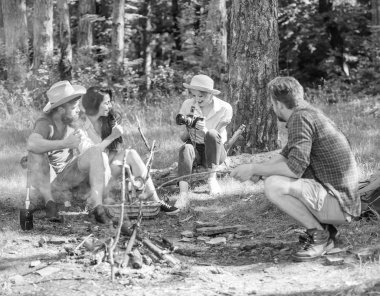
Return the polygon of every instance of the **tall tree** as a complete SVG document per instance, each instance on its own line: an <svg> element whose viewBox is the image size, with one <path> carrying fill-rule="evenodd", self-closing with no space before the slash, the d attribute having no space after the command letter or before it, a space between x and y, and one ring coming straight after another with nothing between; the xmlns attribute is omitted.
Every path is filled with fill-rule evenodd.
<svg viewBox="0 0 380 296"><path fill-rule="evenodd" d="M146 90L150 90L151 86L151 81L152 59L153 46L152 41L152 5L151 0L145 0L144 5L143 11L144 19L143 18L144 24L143 44L144 52L144 70L146 86Z"/></svg>
<svg viewBox="0 0 380 296"><path fill-rule="evenodd" d="M78 36L78 47L89 47L93 45L93 28L92 24L94 20L94 16L96 12L96 4L95 0L79 0L79 13Z"/></svg>
<svg viewBox="0 0 380 296"><path fill-rule="evenodd" d="M380 47L380 0L373 0L371 1L372 9L372 39L375 50L374 49L375 54L376 52Z"/></svg>
<svg viewBox="0 0 380 296"><path fill-rule="evenodd" d="M33 35L34 33L33 48L34 53L33 58L33 69L36 70L40 67L41 64L51 61L53 54L53 0L35 0L34 4Z"/></svg>
<svg viewBox="0 0 380 296"><path fill-rule="evenodd" d="M208 9L206 24L206 45L203 57L207 67L214 67L217 73L221 71L223 67L227 64L227 19L226 0L211 0Z"/></svg>
<svg viewBox="0 0 380 296"><path fill-rule="evenodd" d="M114 0L113 12L112 45L112 60L114 73L113 78L119 77L123 69L124 57L124 20L125 0Z"/></svg>
<svg viewBox="0 0 380 296"><path fill-rule="evenodd" d="M22 78L22 76L28 66L28 35L27 28L26 5L26 0L16 0L10 1L2 0L2 6L5 36L5 51L8 74L8 79L12 81L16 81Z"/></svg>
<svg viewBox="0 0 380 296"><path fill-rule="evenodd" d="M172 0L172 11L171 9L173 24L173 31L174 45L175 43L174 50L177 52L174 56L181 59L179 55L177 53L181 50L182 46L181 35L180 22L179 17L180 19L180 13L179 0Z"/></svg>
<svg viewBox="0 0 380 296"><path fill-rule="evenodd" d="M58 0L57 4L59 15L59 23L60 45L60 55L59 68L60 76L62 80L71 80L72 76L71 74L72 66L72 53L71 38L70 19L68 3L68 0Z"/></svg>
<svg viewBox="0 0 380 296"><path fill-rule="evenodd" d="M235 112L232 128L237 129L242 123L247 126L241 150L248 152L271 150L278 148L278 134L277 119L273 111L266 86L269 81L278 75L278 65L279 43L277 19L277 12L278 4L277 0L242 0L233 2L231 8L231 50L229 58L229 99L235 107Z"/></svg>

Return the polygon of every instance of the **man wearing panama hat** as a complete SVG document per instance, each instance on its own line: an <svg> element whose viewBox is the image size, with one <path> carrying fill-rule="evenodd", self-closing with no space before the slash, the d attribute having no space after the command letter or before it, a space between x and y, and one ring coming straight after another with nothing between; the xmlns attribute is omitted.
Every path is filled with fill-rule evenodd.
<svg viewBox="0 0 380 296"><path fill-rule="evenodd" d="M216 97L220 92L214 88L214 82L208 75L195 75L189 84L183 83L184 87L188 89L190 97L184 101L176 118L177 124L185 126L184 131L181 135L181 140L186 143L181 147L179 152L178 173L179 176L190 174L194 165L201 165L205 167L209 170L208 185L210 190L210 194L215 195L220 193L220 188L216 178L216 167L226 159L226 152L223 145L227 139L227 134L226 127L231 121L233 112L230 104ZM180 192L180 196L175 205L178 208L185 208L188 203L188 184L185 180L179 181Z"/></svg>
<svg viewBox="0 0 380 296"><path fill-rule="evenodd" d="M90 198L94 211L93 213L97 222L104 223L108 222L102 203L103 193L105 192L106 180L106 169L104 164L101 150L95 147L89 149L84 153L76 157L76 152L81 141L83 135L80 130L73 128L79 117L80 107L79 107L81 96L85 94L86 90L83 86L70 84L68 81L61 81L52 85L46 94L49 101L43 109L44 114L35 122L34 129L27 142L28 157L29 183L40 192L45 201L46 213L48 218L53 221L59 221L57 205L53 196L57 192L65 192L85 181L89 182L91 189L91 194ZM54 169L56 177L51 183L50 180L50 166Z"/></svg>

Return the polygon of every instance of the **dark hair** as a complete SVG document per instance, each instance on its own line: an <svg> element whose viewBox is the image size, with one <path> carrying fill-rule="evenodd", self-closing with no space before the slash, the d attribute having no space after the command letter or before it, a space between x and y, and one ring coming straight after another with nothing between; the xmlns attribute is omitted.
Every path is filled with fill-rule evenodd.
<svg viewBox="0 0 380 296"><path fill-rule="evenodd" d="M94 86L96 87L91 87L87 90L86 94L83 95L82 100L82 104L84 108L87 115L95 115L98 113L100 105L103 101L105 96L109 95L111 102L112 100L112 92L110 89L106 89L99 87Z"/></svg>
<svg viewBox="0 0 380 296"><path fill-rule="evenodd" d="M291 77L277 77L268 83L268 90L271 97L275 100L283 103L288 109L292 109L298 106L300 101L302 101L304 97L304 92L303 88L299 82L295 78Z"/></svg>
<svg viewBox="0 0 380 296"><path fill-rule="evenodd" d="M112 93L113 92L109 89L102 88L94 86L96 87L90 87L85 94L82 99L82 104L84 108L87 115L94 115L98 113L100 105L103 101L105 96L109 95L111 101L113 101ZM112 128L117 124L121 124L121 115L112 108L107 116L100 116L99 120L101 124L101 139L103 140L109 136L112 132ZM119 137L112 142L107 148L109 150L117 150L118 146L123 142L122 137Z"/></svg>
<svg viewBox="0 0 380 296"><path fill-rule="evenodd" d="M117 124L121 124L121 117L120 113L115 111L116 110L111 109L108 115L100 117L101 125L101 136L102 140L108 137L112 132L112 128ZM106 148L109 150L118 150L118 148L119 144L123 143L123 141L122 137L120 137L116 139Z"/></svg>

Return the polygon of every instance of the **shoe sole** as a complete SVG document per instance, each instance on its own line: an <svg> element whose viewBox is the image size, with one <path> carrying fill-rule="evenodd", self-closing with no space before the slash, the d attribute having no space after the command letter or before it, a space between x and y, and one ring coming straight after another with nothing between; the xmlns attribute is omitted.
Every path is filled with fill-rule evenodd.
<svg viewBox="0 0 380 296"><path fill-rule="evenodd" d="M177 210L170 212L164 212L165 214L170 216L173 215L173 216L176 215L180 212L180 209L177 209Z"/></svg>

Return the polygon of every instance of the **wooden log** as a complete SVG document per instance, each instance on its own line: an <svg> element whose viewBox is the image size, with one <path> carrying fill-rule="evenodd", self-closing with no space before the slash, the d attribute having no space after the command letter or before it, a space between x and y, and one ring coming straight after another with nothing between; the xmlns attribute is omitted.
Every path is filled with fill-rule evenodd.
<svg viewBox="0 0 380 296"><path fill-rule="evenodd" d="M196 230L196 234L199 235L208 236L226 233L231 232L236 233L234 232L238 232L241 229L247 227L244 225L235 225L231 226L225 226L207 227L197 228Z"/></svg>
<svg viewBox="0 0 380 296"><path fill-rule="evenodd" d="M164 260L169 266L174 267L178 265L179 265L180 261L172 255L165 253L165 251L158 247L148 238L144 238L143 240L142 238L142 243L159 258Z"/></svg>
<svg viewBox="0 0 380 296"><path fill-rule="evenodd" d="M130 261L132 268L137 269L143 268L142 267L142 256L137 248L135 248L130 254Z"/></svg>

